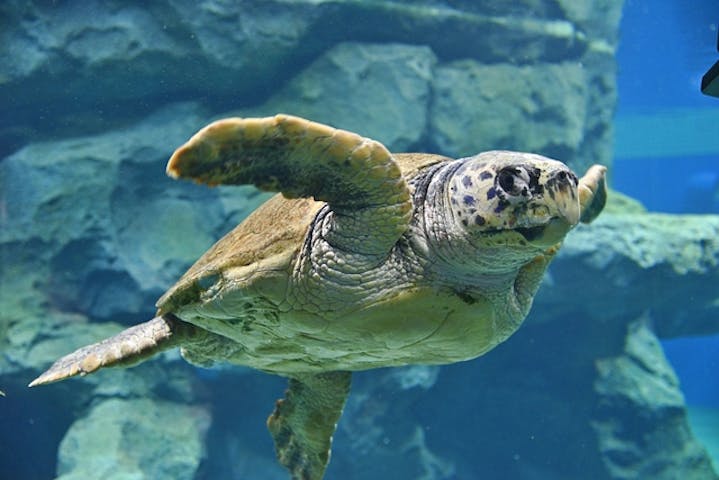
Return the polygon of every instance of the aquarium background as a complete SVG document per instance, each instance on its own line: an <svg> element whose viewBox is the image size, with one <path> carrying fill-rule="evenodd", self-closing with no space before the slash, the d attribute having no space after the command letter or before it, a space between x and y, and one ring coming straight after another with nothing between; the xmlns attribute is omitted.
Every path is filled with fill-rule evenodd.
<svg viewBox="0 0 719 480"><path fill-rule="evenodd" d="M697 88L706 69L717 60L716 37L719 18L719 3L707 1L691 9L681 2L654 2L627 1L624 6L620 44L617 54L619 68L618 81L618 99L615 129L614 187L640 200L649 210L672 213L719 214L719 104L716 99L698 94ZM719 363L719 335L664 340L662 344L669 361L679 377L689 410L694 430L703 440L715 459L719 458L719 381L714 379L712 373Z"/></svg>
<svg viewBox="0 0 719 480"><path fill-rule="evenodd" d="M284 380L230 365L198 370L170 352L133 369L108 371L29 391L25 385L59 356L152 317L154 300L208 247L269 196L250 187L209 189L166 179L163 166L173 150L209 120L230 115L270 115L282 110L380 139L394 151L418 150L461 156L499 147L532 151L566 160L577 172L596 162L610 166L611 185L616 191L600 220L571 234L549 272L525 326L507 342L478 360L439 368L422 366L358 373L336 436L327 479L716 479L719 454L719 338L719 131L719 100L699 94L699 77L716 61L717 9L716 1L556 0L473 1L248 0L235 2L169 0L154 2L2 2L0 13L0 391L0 479L284 479L263 422L286 385Z"/></svg>

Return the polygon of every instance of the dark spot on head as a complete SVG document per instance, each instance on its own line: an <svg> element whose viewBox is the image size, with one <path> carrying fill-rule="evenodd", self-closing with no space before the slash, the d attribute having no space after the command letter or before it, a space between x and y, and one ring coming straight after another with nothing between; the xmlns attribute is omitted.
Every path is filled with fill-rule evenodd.
<svg viewBox="0 0 719 480"><path fill-rule="evenodd" d="M469 195L465 195L463 198L463 203L466 205L473 206L475 203L475 199L473 196Z"/></svg>
<svg viewBox="0 0 719 480"><path fill-rule="evenodd" d="M491 187L487 192L487 199L489 200L493 199L496 195L496 191L494 187Z"/></svg>
<svg viewBox="0 0 719 480"><path fill-rule="evenodd" d="M468 222L467 219L462 219L461 222L464 226L468 226Z"/></svg>
<svg viewBox="0 0 719 480"><path fill-rule="evenodd" d="M578 180L576 176L570 171L560 171L557 175L558 180L560 184L565 185L574 185L574 186L578 185Z"/></svg>
<svg viewBox="0 0 719 480"><path fill-rule="evenodd" d="M554 200L554 192L551 190L557 190L564 193L570 188L573 184L576 185L576 177L570 172L563 170L553 175L547 180L546 185L547 189L550 190L550 195Z"/></svg>
<svg viewBox="0 0 719 480"><path fill-rule="evenodd" d="M484 171L480 173L480 180L485 180L490 179L493 177L492 173L485 171Z"/></svg>
<svg viewBox="0 0 719 480"><path fill-rule="evenodd" d="M542 195L544 190L544 186L539 183L539 179L541 175L541 170L538 168L528 168L527 170L530 178L529 183L530 192L534 195Z"/></svg>
<svg viewBox="0 0 719 480"><path fill-rule="evenodd" d="M451 200L451 204L456 205L457 205L457 201L456 198L452 197Z"/></svg>
<svg viewBox="0 0 719 480"><path fill-rule="evenodd" d="M479 225L480 226L484 225L486 222L486 221L481 215L477 215L475 218L475 224Z"/></svg>
<svg viewBox="0 0 719 480"><path fill-rule="evenodd" d="M465 176L462 178L462 182L465 187L471 187L473 184L471 177L467 176Z"/></svg>

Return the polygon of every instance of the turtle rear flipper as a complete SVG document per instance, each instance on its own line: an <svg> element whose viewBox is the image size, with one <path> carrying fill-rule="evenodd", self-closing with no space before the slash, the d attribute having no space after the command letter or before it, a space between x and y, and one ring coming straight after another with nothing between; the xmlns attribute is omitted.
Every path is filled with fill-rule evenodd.
<svg viewBox="0 0 719 480"><path fill-rule="evenodd" d="M83 347L59 359L45 372L29 384L30 387L56 382L77 375L85 375L104 367L117 366L129 366L137 364L162 351L184 344L200 330L193 325L183 321L170 314L166 314L154 318L149 321L127 329L114 336L97 343Z"/></svg>
<svg viewBox="0 0 719 480"><path fill-rule="evenodd" d="M293 480L321 480L329 461L332 437L350 389L351 372L329 372L312 375L305 375L290 379L285 398L277 401L275 409L268 419L267 424L273 437L278 459L290 472Z"/></svg>

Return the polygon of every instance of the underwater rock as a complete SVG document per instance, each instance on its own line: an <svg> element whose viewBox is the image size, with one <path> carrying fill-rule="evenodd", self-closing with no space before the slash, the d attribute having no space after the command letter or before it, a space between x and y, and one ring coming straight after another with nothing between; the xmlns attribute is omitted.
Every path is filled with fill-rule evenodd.
<svg viewBox="0 0 719 480"><path fill-rule="evenodd" d="M209 425L209 416L203 409L175 403L139 398L134 399L108 398L92 406L87 415L75 422L62 440L58 454L58 480L76 480L94 478L120 479L185 480L194 480L199 465L205 454L204 437Z"/></svg>
<svg viewBox="0 0 719 480"><path fill-rule="evenodd" d="M604 164L611 169L614 156L614 131L613 122L617 97L616 78L617 67L615 57L616 39L612 47L602 44L601 48L590 50L580 63L586 72L586 115L584 119L584 135L577 151L569 160L573 167L581 171L583 165L587 166L596 163Z"/></svg>
<svg viewBox="0 0 719 480"><path fill-rule="evenodd" d="M112 372L101 383L88 376L66 388L62 386L46 391L43 407L26 394L27 382L37 365L46 364L69 349L114 334L123 327L110 321L133 322L152 316L154 301L170 280L177 277L215 238L215 229L225 228L224 221L232 221L232 211L244 216L251 196L227 209L224 193L169 181L164 174L164 165L172 147L157 139L180 143L202 122L200 109L192 105L178 105L162 110L134 127L92 136L29 145L0 162L0 199L3 225L0 231L0 372L3 389L8 395L9 418L37 420L50 431L42 436L49 441L15 440L20 451L34 452L32 460L21 456L11 460L19 463L9 467L21 477L32 478L31 468L53 469L58 446L50 440L58 437L93 396L144 396L149 399L162 398L184 403L195 398L191 369L185 362L169 368L164 360L129 370ZM182 224L196 227L195 235L185 235ZM43 412L56 412L45 422ZM2 423L12 425L21 421L9 420ZM36 478L50 478L44 472ZM92 478L87 473L78 478Z"/></svg>
<svg viewBox="0 0 719 480"><path fill-rule="evenodd" d="M16 275L20 270L36 280L30 291L40 289L52 304L63 310L83 313L94 318L128 321L152 314L154 301L171 281L214 241L216 229L222 228L226 213L216 191L172 181L164 175L164 166L172 148L186 139L202 120L196 105L180 104L160 111L132 127L94 136L33 144L4 159L0 164L0 188L3 193L5 219L13 227L0 230L0 247L7 252L21 244L25 252L21 256L8 255L5 265ZM184 235L189 228L194 235Z"/></svg>
<svg viewBox="0 0 719 480"><path fill-rule="evenodd" d="M615 46L618 42L618 26L622 17L623 0L594 0L588 1L566 0L556 0L556 5L562 12L561 16L565 17L587 35L590 40L590 48L595 50L601 48L597 43ZM553 9L555 2L547 2L547 9Z"/></svg>
<svg viewBox="0 0 719 480"><path fill-rule="evenodd" d="M475 0L463 0L435 1L427 0L426 4L439 6L443 4L450 5L458 10L491 16L516 18L529 17L542 20L559 18L565 19L575 25L579 31L588 33L590 38L600 38L606 41L616 41L617 33L617 26L620 20L623 2L615 0L591 0L587 1L569 0L522 0L479 2Z"/></svg>
<svg viewBox="0 0 719 480"><path fill-rule="evenodd" d="M435 74L434 93L430 117L430 134L432 142L446 155L457 157L468 156L480 151L499 149L537 152L553 158L560 158L578 171L582 171L587 166L577 158L578 149L585 135L585 126L587 90L586 73L582 66L576 63L544 64L528 66L520 66L507 64L487 65L471 60L463 60L439 66ZM469 112L488 112L481 115Z"/></svg>
<svg viewBox="0 0 719 480"><path fill-rule="evenodd" d="M240 110L241 116L266 116L281 112L287 112L361 134L379 141L394 151L409 151L418 144L426 131L431 84L436 58L429 47L394 44L343 43L332 48L292 79L266 102L258 108Z"/></svg>
<svg viewBox="0 0 719 480"><path fill-rule="evenodd" d="M562 250L550 268L528 321L551 322L563 318L570 313L605 322L624 322L648 312L652 319L653 327L661 339L679 336L715 334L719 332L719 309L715 291L704 286L719 284L719 215L676 215L653 213L629 213L623 214L606 212L590 226L579 226L567 238ZM567 285L592 285L592 289L573 289L571 302L565 301Z"/></svg>
<svg viewBox="0 0 719 480"><path fill-rule="evenodd" d="M130 2L112 6L102 1L89 1L82 4L33 2L3 2L4 27L0 32L0 55L16 60L0 65L0 90L18 112L12 122L0 122L0 129L10 129L10 136L23 137L38 129L54 132L93 132L114 127L128 118L137 118L168 102L205 96L213 100L236 95L254 95L280 83L279 79L296 57L306 58L296 51L310 33L306 30L316 17L316 10L304 4L283 2L245 2L241 4L176 1L167 0L148 7L144 2ZM42 118L33 118L32 113L41 104L46 115ZM32 96L17 94L28 89L34 92ZM314 51L321 51L323 43L314 46Z"/></svg>
<svg viewBox="0 0 719 480"><path fill-rule="evenodd" d="M155 1L151 7L141 2L127 2L114 6L94 0L82 4L10 1L0 5L4 28L0 29L0 57L13 60L0 62L0 94L14 114L0 122L0 153L8 153L35 138L48 138L106 130L139 119L163 104L202 98L217 111L254 106L261 103L306 66L340 42L367 42L403 43L429 47L443 61L469 57L486 63L509 62L527 65L580 59L594 48L595 39L612 46L612 39L588 37L583 28L601 35L616 34L616 16L595 13L588 24L589 7L559 7L556 1L501 2L498 7L478 8L475 2L425 2L336 0L250 1L240 3L176 0Z"/></svg>
<svg viewBox="0 0 719 480"><path fill-rule="evenodd" d="M690 429L683 397L679 389L679 382L663 354L659 340L647 325L649 319L643 318L627 325L624 347L617 355L597 359L595 363L597 372L594 387L597 394L596 409L592 416L592 426L597 431L599 449L610 478L618 480L638 480L650 477L660 480L669 480L680 478L690 480L707 480L719 478L715 471L705 449L695 439Z"/></svg>
<svg viewBox="0 0 719 480"><path fill-rule="evenodd" d="M612 125L613 107L615 100L615 64L613 49L587 52L582 61L570 61L525 65L500 62L490 64L471 59L466 59L440 64L436 69L430 115L429 144L441 153L453 156L464 156L488 149L505 149L537 152L563 161L577 171L583 171L595 162L611 166L613 137Z"/></svg>

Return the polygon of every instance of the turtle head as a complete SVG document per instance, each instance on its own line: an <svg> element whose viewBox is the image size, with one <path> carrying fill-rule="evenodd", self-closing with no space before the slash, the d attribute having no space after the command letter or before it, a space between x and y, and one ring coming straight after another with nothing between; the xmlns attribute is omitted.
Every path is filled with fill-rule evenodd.
<svg viewBox="0 0 719 480"><path fill-rule="evenodd" d="M562 241L565 236L583 217L584 204L591 205L592 189L583 189L579 179L568 167L561 162L533 154L505 151L489 151L461 160L462 164L451 177L446 193L449 198L447 204L451 206L451 217L458 227L467 234L473 243L479 246L507 248L531 256ZM593 167L594 185L604 174L603 167ZM592 211L591 218L595 217L598 211Z"/></svg>

